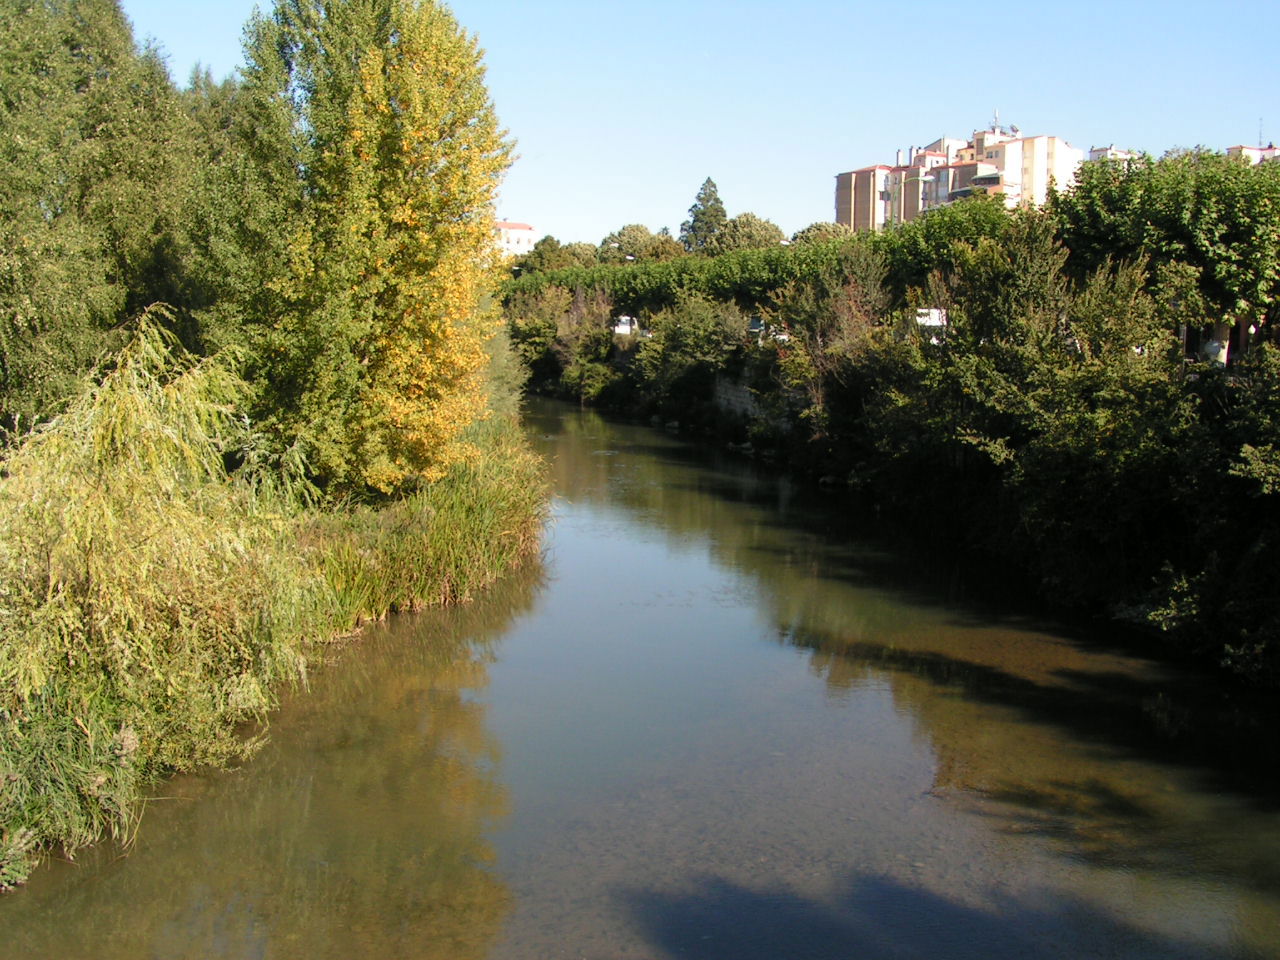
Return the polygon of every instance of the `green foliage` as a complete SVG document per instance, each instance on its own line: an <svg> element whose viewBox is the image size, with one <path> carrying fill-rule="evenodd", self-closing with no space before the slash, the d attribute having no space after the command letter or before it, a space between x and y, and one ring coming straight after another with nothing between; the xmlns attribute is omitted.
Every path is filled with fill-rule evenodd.
<svg viewBox="0 0 1280 960"><path fill-rule="evenodd" d="M948 309L950 322L949 339L961 338L969 348L978 349L988 341L1025 343L1038 336L1052 335L1060 329L1059 317L1067 299L1067 283L1062 271L1067 254L1055 236L1053 221L1036 211L1018 211L1012 215L1000 237L980 236L973 240L952 243L949 269L934 274L928 287L929 305Z"/></svg>
<svg viewBox="0 0 1280 960"><path fill-rule="evenodd" d="M407 489L438 476L452 461L469 454L459 434L483 412L484 343L495 326L479 307L495 267L491 236L493 193L511 155L485 90L479 49L446 9L432 1L378 0L339 5L280 0L270 20L259 15L249 26L242 116L255 122L236 128L240 147L229 154L217 182L228 186L248 166L250 187L242 202L272 194L265 209L234 218L215 205L222 243L208 248L210 267L230 259L236 288L220 295L223 328L238 321L258 364L256 410L280 451L300 445L325 488L363 495ZM250 255L259 258L257 267L237 262Z"/></svg>
<svg viewBox="0 0 1280 960"><path fill-rule="evenodd" d="M563 286L550 286L539 289L518 290L509 300L505 309L511 340L518 357L528 368L532 377L538 382L560 377L561 367L556 357L555 348L562 318L567 316L574 301L574 294Z"/></svg>
<svg viewBox="0 0 1280 960"><path fill-rule="evenodd" d="M628 224L602 238L598 248L597 259L602 263L620 263L638 261L654 238L653 233L642 224Z"/></svg>
<svg viewBox="0 0 1280 960"><path fill-rule="evenodd" d="M834 240L846 239L855 232L852 227L842 224L820 221L809 225L792 235L791 242L799 244L828 242Z"/></svg>
<svg viewBox="0 0 1280 960"><path fill-rule="evenodd" d="M515 278L505 285L504 300L556 286L572 289L596 289L608 292L619 312L635 316L673 306L681 292L698 293L715 300L731 300L747 311L768 303L779 288L796 279L835 268L845 245L853 241L849 237L832 242L745 250L716 257L682 257L671 260L620 265L603 265L588 269L577 268Z"/></svg>
<svg viewBox="0 0 1280 960"><path fill-rule="evenodd" d="M1041 345L1032 362L1020 440L1007 482L1019 503L1020 535L1043 580L1064 600L1117 604L1145 592L1162 566L1187 564L1186 542L1173 518L1194 513L1199 496L1194 458L1202 454L1197 399L1184 389L1174 335L1159 322L1155 302L1144 292L1142 264L1101 271L1065 306L1068 339ZM1081 568L1080 557L1091 555L1093 561ZM1184 483L1170 483L1170 477L1183 477Z"/></svg>
<svg viewBox="0 0 1280 960"><path fill-rule="evenodd" d="M668 228L663 227L644 248L640 259L645 260L663 261L670 260L684 256L686 252L684 248L676 239L672 237Z"/></svg>
<svg viewBox="0 0 1280 960"><path fill-rule="evenodd" d="M529 252L516 260L511 267L512 275L531 275L535 273L567 269L578 267L590 267L596 265L599 259L597 249L588 243L574 243L563 245L554 237L546 236L537 242Z"/></svg>
<svg viewBox="0 0 1280 960"><path fill-rule="evenodd" d="M233 406L245 389L223 361L173 361L165 336L147 319L107 376L6 456L0 488L0 560L5 588L0 605L0 764L4 769L3 837L28 836L17 869L38 845L58 840L72 850L106 832L122 836L138 813L139 787L163 771L240 756L252 745L235 735L235 723L265 713L277 681L303 677L302 640L314 631L318 582L308 572L288 536L295 499L279 484L247 472L233 481L224 472L225 456L246 446Z"/></svg>
<svg viewBox="0 0 1280 960"><path fill-rule="evenodd" d="M791 463L854 480L885 509L928 518L928 534L1014 565L1025 582L1058 604L1139 624L1255 678L1280 678L1280 602L1267 579L1280 557L1280 360L1265 341L1224 371L1184 361L1179 330L1213 317L1215 292L1203 279L1210 261L1171 247L1135 246L1132 260L1104 258L1082 275L1056 212L1008 211L996 200L975 198L932 212L899 229L679 261L563 273L508 286L507 309L552 287L608 290L618 311L646 316L653 338L641 342L632 366L615 351L601 366L631 377L652 405L681 410L681 422L699 422L716 376L734 377L754 390L763 417L751 429L786 447ZM1206 162L1224 177L1198 181L1226 207L1244 167L1182 158L1189 169ZM726 335L742 310L759 311L767 322L756 343ZM916 307L944 309L946 326L916 326ZM1236 266L1255 261L1253 248L1230 255ZM1171 214L1163 207L1146 212L1148 222Z"/></svg>
<svg viewBox="0 0 1280 960"><path fill-rule="evenodd" d="M907 223L877 235L888 260L890 281L895 303L906 304L911 291L924 289L934 271L946 271L952 268L956 242L975 244L983 237L998 238L1007 228L1010 216L1000 197L977 195L929 211Z"/></svg>
<svg viewBox="0 0 1280 960"><path fill-rule="evenodd" d="M192 175L193 131L157 54L135 48L128 24L115 0L81 0L69 3L5 0L0 6L0 263L0 418L8 425L46 418L105 349L121 344L114 330L124 318L156 300L178 298L183 244L182 213Z"/></svg>
<svg viewBox="0 0 1280 960"><path fill-rule="evenodd" d="M525 446L509 399L489 421L471 426L466 437L478 453L430 487L381 511L366 507L324 512L305 509L304 465L261 461L237 406L249 389L232 371L233 356L198 361L180 352L152 317L143 320L135 339L63 414L31 433L0 464L0 826L0 888L22 881L40 851L60 843L68 852L105 834L127 837L141 810L141 788L164 773L244 756L257 744L239 734L242 721L264 717L280 683L302 681L312 645L397 609L464 600L534 552L546 502L540 464ZM489 372L496 389L503 360L494 349ZM228 477L228 461L244 464Z"/></svg>
<svg viewBox="0 0 1280 960"><path fill-rule="evenodd" d="M349 633L368 620L382 619L388 612L468 601L502 574L523 562L536 549L547 496L539 461L528 451L515 416L498 416L470 428L467 435L478 455L456 465L439 481L407 497L381 507L359 506L309 515L300 527L299 541L307 551L320 559L331 602L327 618L336 632Z"/></svg>
<svg viewBox="0 0 1280 960"><path fill-rule="evenodd" d="M493 275L492 196L510 153L487 98L477 45L438 3L370 0L346 4L284 0L249 25L244 79L216 84L202 71L180 95L155 51L138 51L116 0L0 0L0 423L12 441L0 466L0 889L22 880L39 852L130 832L145 784L169 771L242 756L254 749L241 724L265 715L281 683L302 679L311 645L393 609L464 599L533 550L546 492L514 420L522 371L485 304ZM383 513L366 506L319 513L314 479L333 492L415 491ZM159 298L169 301L132 325L124 319Z"/></svg>
<svg viewBox="0 0 1280 960"><path fill-rule="evenodd" d="M866 234L839 244L837 258L779 289L765 314L786 336L785 341L772 340L770 346L777 353L776 373L784 395L791 399L796 418L807 423L810 436L825 437L842 422L852 420L861 401L858 365L888 321L887 263L882 253Z"/></svg>
<svg viewBox="0 0 1280 960"><path fill-rule="evenodd" d="M611 299L603 291L578 289L574 294L568 309L558 320L555 340L551 348L561 368L561 384L570 396L588 401L598 398L618 376L611 363L614 345L613 322L614 311Z"/></svg>
<svg viewBox="0 0 1280 960"><path fill-rule="evenodd" d="M674 305L649 316L645 323L650 335L640 343L637 364L648 391L670 409L687 411L689 402L706 402L710 400L715 375L725 369L733 358L742 352L747 340L747 317L731 303L713 301L699 294L682 294Z"/></svg>
<svg viewBox="0 0 1280 960"><path fill-rule="evenodd" d="M629 224L606 236L598 246L598 262L615 264L668 260L685 255L683 247L671 237L665 229L657 234L652 233L647 227L639 224Z"/></svg>
<svg viewBox="0 0 1280 960"><path fill-rule="evenodd" d="M1049 204L1071 256L1070 267L1077 276L1093 271L1108 260L1147 258L1153 272L1174 263L1191 272L1207 310L1203 319L1260 322L1273 312L1280 294L1280 166L1269 164L1250 166L1242 160L1200 150L1171 153L1157 162L1148 157L1133 161L1100 161L1083 165L1073 190L1053 195Z"/></svg>
<svg viewBox="0 0 1280 960"><path fill-rule="evenodd" d="M504 311L514 350L536 384L577 399L594 400L620 377L615 363L614 310L613 301L603 289L580 287L573 289L552 285L526 287L515 291L507 301Z"/></svg>
<svg viewBox="0 0 1280 960"><path fill-rule="evenodd" d="M704 253L711 252L711 243L724 227L728 219L724 205L719 196L717 186L709 176L701 186L689 211L689 219L681 224L679 241L686 251L693 253Z"/></svg>
<svg viewBox="0 0 1280 960"><path fill-rule="evenodd" d="M707 252L714 256L741 250L773 247L785 241L785 235L777 225L754 214L747 212L729 219L724 226L707 245Z"/></svg>

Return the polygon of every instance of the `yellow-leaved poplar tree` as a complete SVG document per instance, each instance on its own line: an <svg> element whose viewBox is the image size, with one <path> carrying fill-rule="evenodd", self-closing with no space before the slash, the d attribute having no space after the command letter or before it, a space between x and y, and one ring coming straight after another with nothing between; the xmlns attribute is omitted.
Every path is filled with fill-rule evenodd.
<svg viewBox="0 0 1280 960"><path fill-rule="evenodd" d="M308 141L298 170L307 216L306 255L293 258L305 273L280 277L279 289L292 291L290 312L264 334L261 355L275 359L279 387L264 397L287 440L301 443L321 482L338 490L396 493L436 478L468 452L460 434L487 411L484 387L485 343L497 326L486 295L496 278L493 227L495 193L511 157L511 145L500 128L485 85L481 50L444 5L428 0L278 0L272 20L258 19L256 54L279 57L282 68L257 74L281 78L275 96L298 106L298 124Z"/></svg>

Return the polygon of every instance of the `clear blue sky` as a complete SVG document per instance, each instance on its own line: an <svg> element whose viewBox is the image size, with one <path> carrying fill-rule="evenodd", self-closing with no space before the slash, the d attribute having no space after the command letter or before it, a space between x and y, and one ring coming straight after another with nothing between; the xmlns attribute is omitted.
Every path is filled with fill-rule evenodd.
<svg viewBox="0 0 1280 960"><path fill-rule="evenodd" d="M1080 0L1063 4L1001 4L886 0L736 0L454 0L452 11L486 50L489 89L503 123L517 140L519 156L503 187L499 216L532 224L539 235L594 242L628 222L677 231L703 179L713 177L730 215L750 211L776 221L787 233L832 216L835 174L894 157L894 151L946 136L966 137L989 121L994 109L1026 134L1055 134L1082 148L1111 143L1160 155L1169 148L1257 143L1261 118L1264 139L1280 141L1280 78L1274 59L1280 31L1280 0ZM183 84L196 60L223 76L240 65L240 32L255 4L250 0L123 0L139 41L151 37L169 56L171 73Z"/></svg>

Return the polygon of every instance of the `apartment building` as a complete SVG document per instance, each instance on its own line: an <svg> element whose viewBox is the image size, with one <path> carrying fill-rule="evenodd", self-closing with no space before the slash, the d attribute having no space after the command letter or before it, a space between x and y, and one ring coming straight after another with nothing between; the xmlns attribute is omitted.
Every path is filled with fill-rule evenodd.
<svg viewBox="0 0 1280 960"><path fill-rule="evenodd" d="M1280 162L1280 149L1272 143L1265 147L1238 145L1226 148L1227 155L1233 157L1238 156L1243 158L1251 165L1256 165L1265 162Z"/></svg>
<svg viewBox="0 0 1280 960"><path fill-rule="evenodd" d="M835 222L850 226L857 230L879 231L887 222L888 208L885 202L887 175L892 168L887 165L879 164L840 174L836 176Z"/></svg>
<svg viewBox="0 0 1280 960"><path fill-rule="evenodd" d="M1002 194L1009 208L1044 204L1051 185L1069 186L1085 154L1057 136L1022 136L1017 127L1002 128L996 119L988 129L976 131L968 141L944 137L898 157L894 165L875 165L837 175L835 221L857 229L878 230L888 223L908 222L923 211L975 193Z"/></svg>
<svg viewBox="0 0 1280 960"><path fill-rule="evenodd" d="M529 252L533 247L536 241L533 227L527 223L512 222L497 220L494 224L494 233L497 244L504 254L511 256L521 255Z"/></svg>
<svg viewBox="0 0 1280 960"><path fill-rule="evenodd" d="M1105 147L1091 147L1088 156L1088 161L1108 160L1121 161L1136 159L1140 156L1138 152L1117 148L1112 144Z"/></svg>

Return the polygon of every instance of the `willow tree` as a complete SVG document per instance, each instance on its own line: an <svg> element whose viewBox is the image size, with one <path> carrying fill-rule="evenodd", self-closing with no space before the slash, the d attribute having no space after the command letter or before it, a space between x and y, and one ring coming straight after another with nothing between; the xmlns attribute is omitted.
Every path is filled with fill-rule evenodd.
<svg viewBox="0 0 1280 960"><path fill-rule="evenodd" d="M290 112L295 148L281 155L295 180L296 212L282 239L283 269L269 283L282 299L280 316L263 318L248 334L262 364L263 400L282 441L302 446L322 483L342 490L396 492L438 476L466 452L460 433L484 413L485 342L497 321L482 305L494 274L493 217L494 194L511 154L487 93L480 49L444 5L426 0L277 0L272 16L250 23L246 93L251 102Z"/></svg>

